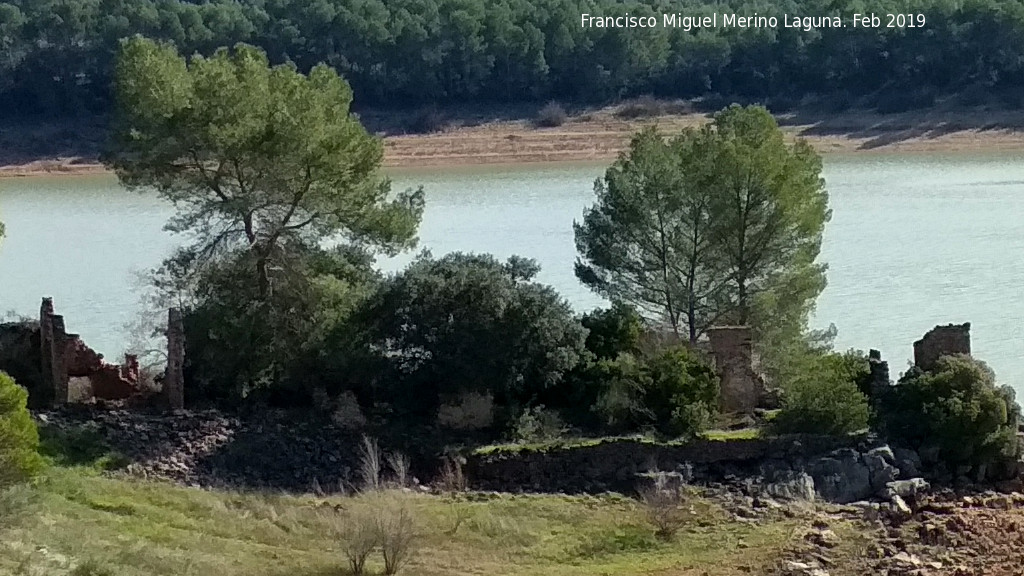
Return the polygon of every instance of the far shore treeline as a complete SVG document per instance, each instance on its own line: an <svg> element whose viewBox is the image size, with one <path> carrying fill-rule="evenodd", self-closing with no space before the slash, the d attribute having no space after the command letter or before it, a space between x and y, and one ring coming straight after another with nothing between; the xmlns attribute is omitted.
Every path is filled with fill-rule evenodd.
<svg viewBox="0 0 1024 576"><path fill-rule="evenodd" d="M790 0L778 2L666 0L280 0L13 0L0 3L0 112L17 118L33 115L56 117L109 112L112 105L112 70L119 40L135 34L173 42L182 54L211 54L216 48L246 42L264 49L272 63L292 62L304 73L322 61L337 70L352 86L360 106L385 107L556 100L576 104L600 103L638 95L707 99L712 109L732 101L760 101L776 112L816 102L833 111L853 106L895 111L924 107L953 94L963 106L985 103L1019 107L1024 63L1024 6L1017 0L943 0L855 2L850 1ZM627 13L636 16L683 13L697 17L718 12L746 15L850 18L855 13L924 15L925 26L912 28L851 26L815 29L723 27L699 30L665 28L634 30L581 27L581 14L615 15Z"/></svg>

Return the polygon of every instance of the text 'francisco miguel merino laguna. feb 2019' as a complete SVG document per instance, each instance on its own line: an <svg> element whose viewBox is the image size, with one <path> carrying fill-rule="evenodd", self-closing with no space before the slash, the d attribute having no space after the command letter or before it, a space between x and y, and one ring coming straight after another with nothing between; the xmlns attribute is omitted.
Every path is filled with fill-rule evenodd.
<svg viewBox="0 0 1024 576"><path fill-rule="evenodd" d="M582 13L580 20L582 28L666 28L681 29L686 31L704 28L796 28L807 30L822 28L841 28L845 27L860 28L920 28L925 26L926 20L925 15L916 13L878 14L873 13L863 14L856 13L845 18L837 15L821 16L800 16L785 14L778 16L766 16L755 13L751 15L741 15L733 13L717 13L696 16L679 13L665 13L658 15L646 15L640 16L627 14L610 16Z"/></svg>

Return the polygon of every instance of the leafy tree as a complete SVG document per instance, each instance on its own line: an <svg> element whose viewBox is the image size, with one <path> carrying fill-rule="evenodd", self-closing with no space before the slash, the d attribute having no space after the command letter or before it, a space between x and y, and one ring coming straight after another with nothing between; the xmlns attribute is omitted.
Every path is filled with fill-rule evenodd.
<svg viewBox="0 0 1024 576"><path fill-rule="evenodd" d="M801 102L827 111L857 105L893 111L929 105L941 96L953 96L964 105L1020 105L1024 11L1017 0L921 0L912 11L926 16L927 25L913 29L849 27L825 31L763 28L655 29L636 35L610 29L580 27L580 14L659 15L665 8L656 0L327 0L78 0L12 0L0 3L0 99L11 114L71 115L109 111L112 101L111 86L119 40L135 34L173 43L182 54L211 54L220 47L247 41L262 48L274 63L292 62L304 73L323 61L350 80L361 102L381 106L467 103L478 100L516 103L549 100L608 102L640 94L702 99L768 102L774 110ZM864 12L862 4L848 0L827 5L819 0L781 0L770 7L745 0L680 0L672 8L698 17L720 11L768 15ZM907 13L907 6L892 2L874 3L875 12Z"/></svg>
<svg viewBox="0 0 1024 576"><path fill-rule="evenodd" d="M27 408L27 392L15 383L13 379L4 372L0 372L0 489L29 479L42 469L42 459L38 452L39 440L37 429Z"/></svg>
<svg viewBox="0 0 1024 576"><path fill-rule="evenodd" d="M330 382L317 371L319 357L327 352L326 336L342 329L372 291L377 278L370 255L357 249L341 247L329 251L285 245L285 265L275 276L274 291L261 298L251 280L253 254L240 250L208 264L188 287L184 320L186 349L186 377L191 401L237 406L243 402L264 401L277 405L307 406L316 401L316 388L335 394L345 391L351 382ZM332 350L331 353L344 353L348 350Z"/></svg>
<svg viewBox="0 0 1024 576"><path fill-rule="evenodd" d="M790 380L783 382L784 393L782 409L772 423L776 431L784 433L808 433L842 435L865 429L869 426L869 409L868 398L861 389L861 384L870 374L869 363L862 353L851 351L843 354L835 353L819 353L810 355L793 365L799 367Z"/></svg>
<svg viewBox="0 0 1024 576"><path fill-rule="evenodd" d="M762 107L740 107L734 105L718 113L708 130L715 134L704 144L714 159L715 173L704 183L710 190L710 238L717 267L729 279L722 294L731 308L725 319L732 323L753 325L761 344L772 343L776 346L799 337L803 332L817 297L825 287L825 265L816 262L820 251L824 227L831 217L818 154L803 139L788 145L773 117Z"/></svg>
<svg viewBox="0 0 1024 576"><path fill-rule="evenodd" d="M633 140L630 148L595 186L597 203L586 211L582 223L575 223L576 244L581 255L575 270L580 280L606 297L627 302L657 318L664 318L678 337L682 328L692 343L715 323L751 324L765 350L776 350L802 335L815 300L825 286L825 266L817 262L824 226L830 217L818 156L803 140L789 146L774 119L764 108L731 106L715 115L713 122L699 130L688 130L668 144L654 128L642 131Z"/></svg>
<svg viewBox="0 0 1024 576"><path fill-rule="evenodd" d="M708 189L703 180L707 167L701 145L704 135L693 130L685 131L669 145L655 128L647 128L634 137L629 148L595 185L596 204L584 212L583 222L574 223L576 243L580 256L576 264L576 275L586 285L605 297L631 305L658 320L665 320L677 338L682 330L689 341L694 342L715 319L711 304L717 299L715 286L720 283L710 267L707 231L709 227Z"/></svg>
<svg viewBox="0 0 1024 576"><path fill-rule="evenodd" d="M117 114L112 150L106 159L124 185L132 189L155 189L179 209L166 228L174 232L187 232L196 239L186 260L193 270L215 258L241 248L249 251L255 299L267 299L271 294L275 271L284 268L287 243L313 245L326 238L341 236L353 242L393 252L412 245L422 210L422 192L406 193L389 202L390 183L379 175L383 147L350 113L353 92L337 73L325 66L315 66L307 77L291 66L270 67L265 54L253 46L237 45L234 50L220 49L210 58L183 59L171 46L136 37L123 42L116 70Z"/></svg>
<svg viewBox="0 0 1024 576"><path fill-rule="evenodd" d="M595 358L601 359L614 358L623 353L634 353L639 352L643 330L642 320L635 310L621 303L616 303L605 309L597 309L582 316L581 321L582 326L587 329L586 348Z"/></svg>
<svg viewBox="0 0 1024 576"><path fill-rule="evenodd" d="M539 403L551 410L556 410L568 423L581 428L599 431L602 425L601 418L593 409L599 399L608 389L610 373L608 369L609 363L613 364L622 355L640 355L644 328L640 315L632 308L619 302L606 309L596 309L581 316L580 323L586 331L585 348L581 360L566 376L562 384L548 389L539 395Z"/></svg>
<svg viewBox="0 0 1024 576"><path fill-rule="evenodd" d="M379 383L379 398L393 404L403 414L424 419L433 418L440 403L469 391L493 395L499 424L507 424L546 390L561 385L565 374L577 364L583 353L585 332L573 316L569 304L548 286L532 281L539 269L532 260L514 257L503 263L490 256L455 253L436 259L426 252L402 272L386 280L361 313L370 347L379 351L390 367Z"/></svg>
<svg viewBox="0 0 1024 576"><path fill-rule="evenodd" d="M993 371L983 362L964 355L941 357L933 371L925 372L915 368L907 372L883 400L880 409L881 423L890 438L914 448L935 447L940 448L940 457L951 466L992 464L1016 458L1022 451L1017 434L1020 409L1015 401L1013 388L1006 386L997 386Z"/></svg>

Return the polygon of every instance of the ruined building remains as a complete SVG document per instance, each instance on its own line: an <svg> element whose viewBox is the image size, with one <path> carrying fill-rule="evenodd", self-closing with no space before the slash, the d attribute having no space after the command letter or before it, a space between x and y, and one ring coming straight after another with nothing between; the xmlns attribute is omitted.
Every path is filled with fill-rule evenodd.
<svg viewBox="0 0 1024 576"><path fill-rule="evenodd" d="M926 371L932 370L941 356L960 354L971 355L970 322L958 325L952 324L935 327L914 343L914 362L917 367Z"/></svg>
<svg viewBox="0 0 1024 576"><path fill-rule="evenodd" d="M55 313L52 298L42 298L38 323L29 321L0 324L0 370L6 371L29 391L29 400L32 407L45 408L92 399L124 400L140 393L139 363L136 356L127 354L123 364L113 364L106 361L103 356L85 344L78 334L68 333L63 316Z"/></svg>
<svg viewBox="0 0 1024 576"><path fill-rule="evenodd" d="M161 397L164 406L171 409L180 409L184 407L184 375L183 371L185 351L183 319L180 310L176 308L171 308L168 313L168 324L166 333L168 350L167 366L165 372L162 386Z"/></svg>
<svg viewBox="0 0 1024 576"><path fill-rule="evenodd" d="M751 413L762 404L765 394L765 384L763 379L755 368L756 364L752 340L752 332L750 326L721 326L708 329L711 352L717 370L721 379L720 398L720 410L726 413Z"/></svg>

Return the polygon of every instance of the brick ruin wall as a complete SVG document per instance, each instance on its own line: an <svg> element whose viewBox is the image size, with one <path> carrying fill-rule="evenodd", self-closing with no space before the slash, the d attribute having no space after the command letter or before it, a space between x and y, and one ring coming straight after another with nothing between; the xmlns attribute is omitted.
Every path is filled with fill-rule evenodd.
<svg viewBox="0 0 1024 576"><path fill-rule="evenodd" d="M62 405L70 401L107 400L124 400L139 395L141 391L138 358L133 355L127 354L123 364L112 364L85 343L79 335L67 332L64 317L55 313L52 298L44 298L40 307L39 320L0 324L0 370L7 372L29 391L31 405L36 408Z"/></svg>

